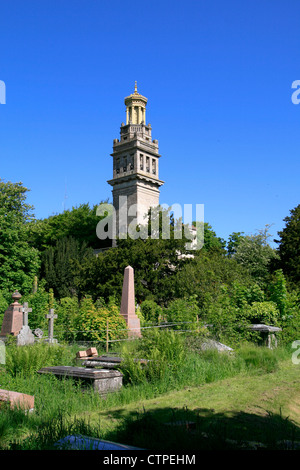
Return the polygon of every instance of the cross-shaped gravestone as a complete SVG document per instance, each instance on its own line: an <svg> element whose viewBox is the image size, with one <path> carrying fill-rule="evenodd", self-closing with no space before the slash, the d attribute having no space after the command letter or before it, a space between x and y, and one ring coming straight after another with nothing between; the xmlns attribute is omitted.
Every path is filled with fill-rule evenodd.
<svg viewBox="0 0 300 470"><path fill-rule="evenodd" d="M30 313L32 312L32 308L28 308L28 304L29 303L25 302L20 310L23 312L23 326L28 326L28 313Z"/></svg>
<svg viewBox="0 0 300 470"><path fill-rule="evenodd" d="M48 340L51 344L53 341L53 333L54 319L58 318L56 317L58 316L54 314L54 309L49 309L49 313L45 315L45 318L49 320L48 325Z"/></svg>

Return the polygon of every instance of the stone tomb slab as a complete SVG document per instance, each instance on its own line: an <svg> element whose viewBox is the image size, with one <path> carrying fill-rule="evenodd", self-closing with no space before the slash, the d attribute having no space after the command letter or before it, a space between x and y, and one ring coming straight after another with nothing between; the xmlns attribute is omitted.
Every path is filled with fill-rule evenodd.
<svg viewBox="0 0 300 470"><path fill-rule="evenodd" d="M117 367L122 362L122 358L113 356L94 356L94 357L87 358L89 357L81 358L84 359L83 365L87 367L95 368L113 369Z"/></svg>
<svg viewBox="0 0 300 470"><path fill-rule="evenodd" d="M85 368L81 367L63 366L55 366L51 367L46 367L39 370L38 373L51 373L57 376L62 377L70 377L76 379L82 380L84 382L93 386L94 391L98 392L101 395L105 395L109 392L118 391L122 386L123 374L119 371L115 370L101 369Z"/></svg>

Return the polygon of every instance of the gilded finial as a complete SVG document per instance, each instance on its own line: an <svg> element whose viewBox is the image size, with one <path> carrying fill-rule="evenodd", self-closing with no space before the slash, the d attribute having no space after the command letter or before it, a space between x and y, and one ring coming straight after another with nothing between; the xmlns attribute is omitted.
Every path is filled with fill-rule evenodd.
<svg viewBox="0 0 300 470"><path fill-rule="evenodd" d="M137 81L135 81L135 93L139 93L137 91Z"/></svg>

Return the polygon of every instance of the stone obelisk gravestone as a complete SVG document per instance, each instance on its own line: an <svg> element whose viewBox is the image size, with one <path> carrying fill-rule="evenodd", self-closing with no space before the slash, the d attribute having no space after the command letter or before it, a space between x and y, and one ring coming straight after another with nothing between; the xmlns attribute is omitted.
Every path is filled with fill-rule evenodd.
<svg viewBox="0 0 300 470"><path fill-rule="evenodd" d="M120 313L124 318L129 329L130 335L141 336L140 321L135 312L135 299L134 276L134 271L131 266L127 266L124 271L124 276L122 294L121 306Z"/></svg>
<svg viewBox="0 0 300 470"><path fill-rule="evenodd" d="M4 338L9 335L17 336L22 328L23 324L23 318L22 305L18 301L22 298L21 294L17 291L12 294L13 302L8 308L5 312L2 325L0 336Z"/></svg>

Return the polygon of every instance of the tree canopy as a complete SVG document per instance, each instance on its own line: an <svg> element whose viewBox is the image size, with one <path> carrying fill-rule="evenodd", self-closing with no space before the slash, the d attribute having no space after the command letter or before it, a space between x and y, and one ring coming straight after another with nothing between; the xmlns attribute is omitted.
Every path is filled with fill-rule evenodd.
<svg viewBox="0 0 300 470"><path fill-rule="evenodd" d="M275 240L278 244L279 264L285 274L290 280L294 284L300 287L300 204L291 210L290 211L290 215L284 218L285 226L282 231L278 232L280 240Z"/></svg>
<svg viewBox="0 0 300 470"><path fill-rule="evenodd" d="M27 204L26 200L28 189L20 183L5 182L0 179L0 283L1 289L12 292L16 289L20 289L24 293L32 289L34 276L37 275L40 265L40 255L37 249L29 245L25 227L34 219L33 211L33 207Z"/></svg>

